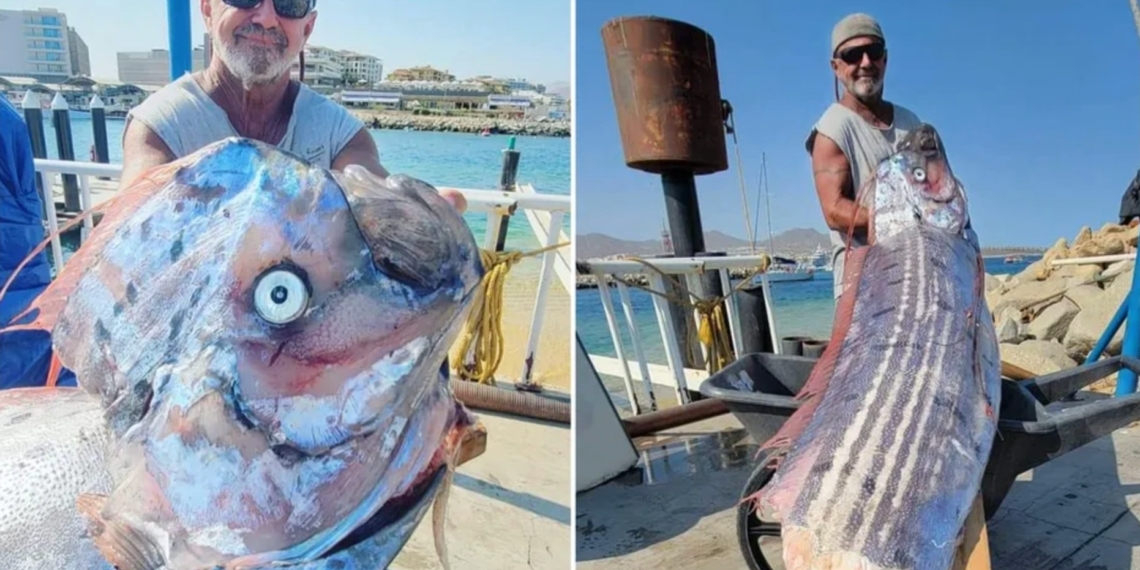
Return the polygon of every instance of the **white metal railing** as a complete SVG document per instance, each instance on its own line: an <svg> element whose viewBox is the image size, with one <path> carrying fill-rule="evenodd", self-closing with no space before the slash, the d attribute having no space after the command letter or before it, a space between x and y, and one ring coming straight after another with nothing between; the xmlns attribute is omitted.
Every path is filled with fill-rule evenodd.
<svg viewBox="0 0 1140 570"><path fill-rule="evenodd" d="M572 208L572 197L538 193L531 185L518 185L515 192L444 187L437 188L460 191L466 199L469 213L487 213L487 222L483 248L494 250L504 216L517 215L519 210L523 211L535 237L541 246L550 246L569 241L562 227L563 219ZM56 178L60 176L59 191L63 189L62 175L76 175L80 189L80 207L84 212L93 206L91 176L119 180L122 169L122 165L47 159L35 159L36 174L42 185L48 229L51 233L50 247L57 273L64 263L63 248L59 234L58 213L55 206ZM529 383L532 377L545 310L551 281L556 275L568 295L574 292L574 277L569 259L570 245L546 251L542 256L540 276L524 359L524 372L520 382ZM86 216L81 229L80 243L85 240L93 225L92 216Z"/></svg>
<svg viewBox="0 0 1140 570"><path fill-rule="evenodd" d="M648 395L649 411L657 411L654 384L673 388L679 404L689 403L688 384L699 382L708 376L705 370L683 367L682 342L676 335L669 301L660 295L652 294L653 307L667 362L665 366L648 363L628 288L621 278L638 274L646 275L650 290L666 293L665 275L682 276L687 290L701 298L706 298L701 278L704 273L717 272L722 293L732 292L734 286L729 270L740 269L750 272L760 267L765 256L725 256L652 259L646 259L658 272L637 261L629 260L588 260L583 266L596 280L616 358L593 354L588 355L598 372L623 378L631 409L635 415L642 413L642 406L635 394L633 384L635 378L641 381ZM623 345L610 289L616 289L622 306L625 326L631 342L639 374L631 372L629 360ZM725 301L731 340L735 347L742 346L743 332L735 295L729 295ZM766 273L759 273L773 345L779 351L769 283ZM702 357L708 359L707 349L701 344ZM609 276L614 278L614 287L607 286Z"/></svg>

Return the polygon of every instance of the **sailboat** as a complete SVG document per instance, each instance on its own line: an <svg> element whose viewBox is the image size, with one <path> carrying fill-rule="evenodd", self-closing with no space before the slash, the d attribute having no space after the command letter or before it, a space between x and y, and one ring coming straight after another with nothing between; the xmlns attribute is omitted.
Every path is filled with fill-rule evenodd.
<svg viewBox="0 0 1140 570"><path fill-rule="evenodd" d="M768 249L772 262L769 268L766 272L767 280L774 283L810 281L814 279L816 269L812 263L802 263L790 258L777 255L775 248L772 230L771 216L770 193L768 189L766 162L766 154L762 154L762 169L761 178L767 216L767 225L769 237L769 244ZM754 283L760 283L761 275L753 278Z"/></svg>

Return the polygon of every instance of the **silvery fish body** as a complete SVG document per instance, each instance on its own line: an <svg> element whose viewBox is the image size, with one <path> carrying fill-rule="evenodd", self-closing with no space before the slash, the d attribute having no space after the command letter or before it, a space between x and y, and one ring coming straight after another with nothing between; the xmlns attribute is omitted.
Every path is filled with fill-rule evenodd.
<svg viewBox="0 0 1140 570"><path fill-rule="evenodd" d="M23 319L0 334L48 329L61 365L75 372L80 388L16 389L0 392L0 557L1 568L304 568L383 568L397 555L435 497L438 517L459 443L473 419L451 393L445 361L484 270L472 234L457 212L429 185L401 175L381 180L356 167L333 174L268 145L244 139L227 139L152 172L121 192L91 236Z"/></svg>
<svg viewBox="0 0 1140 570"><path fill-rule="evenodd" d="M864 195L872 200L872 245L853 251L847 265L845 291L838 303L833 338L800 396L807 401L766 446L780 462L775 477L757 498L763 517L781 521L785 563L787 570L948 570L953 562L965 519L975 500L995 434L1000 398L1000 360L995 332L983 292L983 266L979 246L969 226L965 193L949 168L938 134L926 125L902 143L900 151L882 163Z"/></svg>

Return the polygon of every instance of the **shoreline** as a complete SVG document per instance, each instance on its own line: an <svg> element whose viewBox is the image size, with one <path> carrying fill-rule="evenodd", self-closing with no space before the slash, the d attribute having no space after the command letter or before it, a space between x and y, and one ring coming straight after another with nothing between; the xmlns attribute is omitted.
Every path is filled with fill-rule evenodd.
<svg viewBox="0 0 1140 570"><path fill-rule="evenodd" d="M476 134L488 131L492 134L530 136L557 138L569 138L571 134L570 121L539 121L455 115L451 116L439 115L418 115L408 112L390 112L350 109L353 114L362 120L369 129L382 130L403 130Z"/></svg>

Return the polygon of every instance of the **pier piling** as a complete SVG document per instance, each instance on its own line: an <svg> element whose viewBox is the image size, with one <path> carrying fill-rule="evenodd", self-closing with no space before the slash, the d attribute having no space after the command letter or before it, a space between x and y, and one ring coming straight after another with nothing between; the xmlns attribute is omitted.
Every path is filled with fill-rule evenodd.
<svg viewBox="0 0 1140 570"><path fill-rule="evenodd" d="M29 135L34 158L47 159L47 150L42 107L39 99L30 88L26 93L21 105ZM43 179L39 176L35 176L37 188L41 196L44 196ZM43 214L46 220L47 215L46 210Z"/></svg>
<svg viewBox="0 0 1140 570"><path fill-rule="evenodd" d="M52 112L52 121L56 140L59 160L70 161L75 160L69 108L67 101L57 92L51 104ZM64 194L64 209L68 212L80 212L82 209L78 179L74 174L62 174Z"/></svg>
<svg viewBox="0 0 1140 570"><path fill-rule="evenodd" d="M106 124L105 105L101 98L96 93L92 98L89 105L91 113L95 153L94 162L105 164L109 163L109 152L107 128ZM110 177L99 177L100 180L110 180Z"/></svg>
<svg viewBox="0 0 1140 570"><path fill-rule="evenodd" d="M521 153L515 149L516 139L513 135L509 140L507 148L503 150L503 160L499 185L500 190L506 192L514 192ZM504 250L510 220L510 216L503 216L498 226L498 231L496 239L495 251L500 252Z"/></svg>

